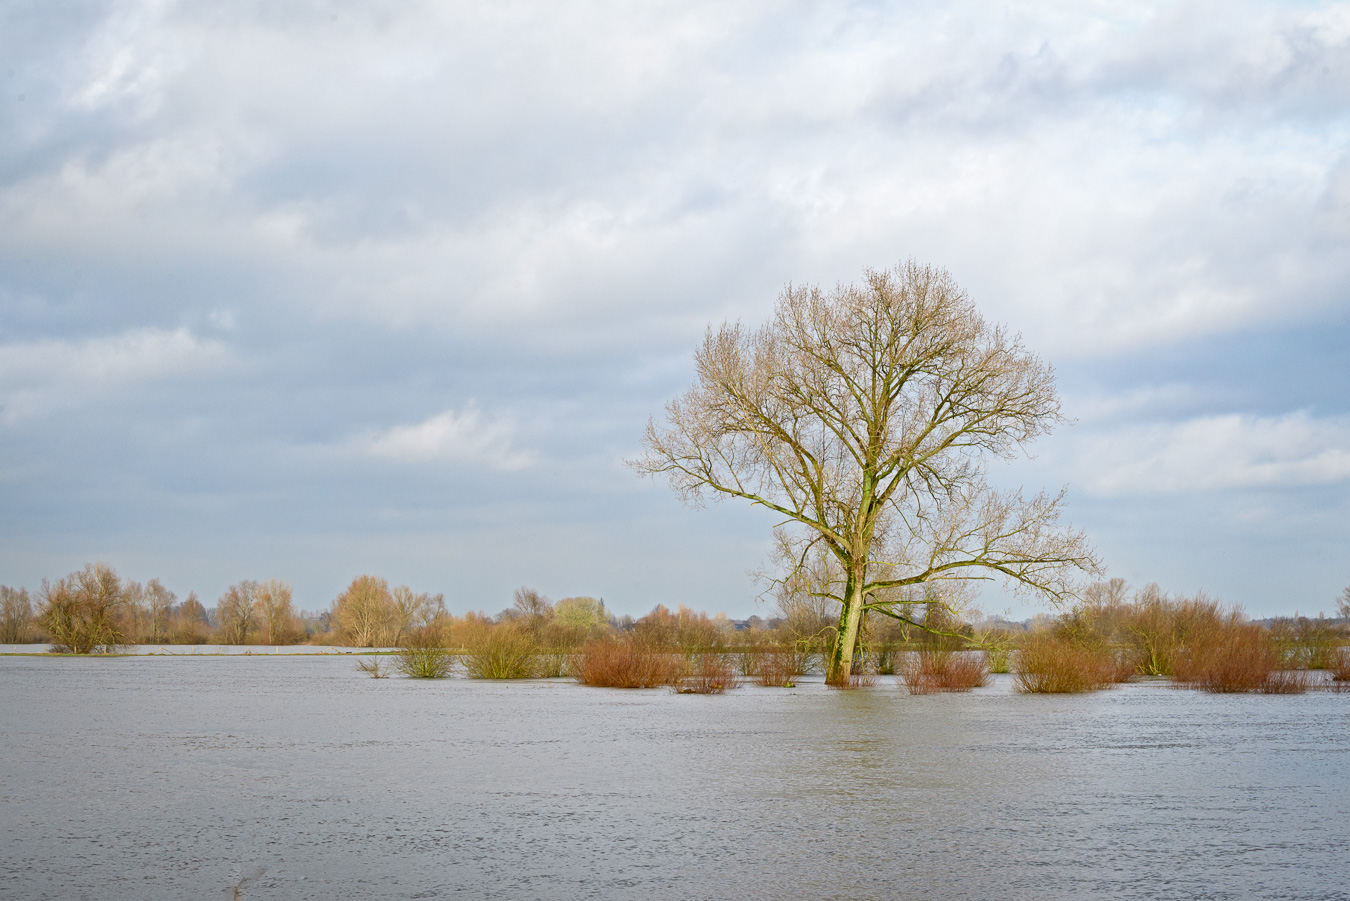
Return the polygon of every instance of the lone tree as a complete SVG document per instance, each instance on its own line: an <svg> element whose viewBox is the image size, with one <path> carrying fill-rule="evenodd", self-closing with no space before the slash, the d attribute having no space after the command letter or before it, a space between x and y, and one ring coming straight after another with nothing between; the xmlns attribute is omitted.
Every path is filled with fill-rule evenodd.
<svg viewBox="0 0 1350 901"><path fill-rule="evenodd" d="M811 591L840 603L837 632L826 675L834 685L848 681L865 616L871 611L926 628L914 605L942 604L970 580L1000 578L1058 603L1072 596L1075 573L1100 569L1082 533L1057 525L1064 493L1024 498L1020 492L996 492L984 480L987 457L1009 457L1062 420L1052 369L1002 329L987 323L946 271L909 262L887 271L866 270L862 283L833 289L788 286L779 297L771 321L754 331L733 323L709 330L695 356L697 383L666 405L665 423L650 422L644 436L645 453L631 464L641 475L664 475L687 502L699 506L709 497L739 497L781 514L780 545L790 548L788 579L797 578L820 555L826 562Z"/></svg>

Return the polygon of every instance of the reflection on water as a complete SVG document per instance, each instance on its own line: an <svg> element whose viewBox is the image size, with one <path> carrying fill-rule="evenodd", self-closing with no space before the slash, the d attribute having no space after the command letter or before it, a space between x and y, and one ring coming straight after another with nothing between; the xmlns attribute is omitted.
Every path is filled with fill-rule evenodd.
<svg viewBox="0 0 1350 901"><path fill-rule="evenodd" d="M911 697L890 685L841 694L809 681L795 689L744 688L720 698L589 689L563 681L496 684L455 679L435 682L362 678L349 657L0 658L0 898L219 898L232 878L265 866L247 898L652 898L877 899L1234 898L1350 899L1344 877L1350 833L1350 695L1212 696L1144 684L1078 698L1015 695L1006 676L972 694Z"/></svg>

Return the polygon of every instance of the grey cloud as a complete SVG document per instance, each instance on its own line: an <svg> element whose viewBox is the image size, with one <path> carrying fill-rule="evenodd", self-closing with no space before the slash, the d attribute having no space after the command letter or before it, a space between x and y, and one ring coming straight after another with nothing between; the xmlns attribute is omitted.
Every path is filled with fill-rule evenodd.
<svg viewBox="0 0 1350 901"><path fill-rule="evenodd" d="M0 12L0 45L11 69L0 111L0 347L62 349L78 376L37 375L24 350L0 357L5 409L83 409L103 436L96 454L60 416L27 412L1 433L4 536L41 535L24 560L54 559L56 546L114 547L116 521L145 560L156 559L149 536L174 534L174 553L205 561L210 543L247 545L258 521L306 563L313 584L370 536L372 566L390 553L400 529L429 532L406 547L455 546L455 578L489 591L510 561L464 523L472 519L501 540L560 541L537 571L579 580L586 544L622 534L635 558L616 582L638 586L644 568L673 580L661 599L719 584L746 605L743 572L758 563L764 524L726 508L687 517L617 466L650 414L690 379L690 351L710 320L761 321L785 281L832 283L908 255L948 266L991 318L1009 323L1066 372L1065 393L1096 404L1036 484L1106 478L1074 469L1075 454L1122 429L1137 449L1154 427L1161 456L1190 472L1191 425L1237 415L1242 436L1266 429L1297 437L1290 409L1324 425L1347 412L1325 385L1347 374L1311 345L1347 334L1348 39L1343 5L1022 9L752 4L155 4L126 1L77 7L19 3ZM90 361L126 335L190 336L178 368L108 379L96 398ZM1116 486L1118 503L1169 504L1127 479ZM484 463L495 455L531 464L506 473ZM708 529L750 556L708 548ZM1326 450L1340 434L1308 426Z"/></svg>

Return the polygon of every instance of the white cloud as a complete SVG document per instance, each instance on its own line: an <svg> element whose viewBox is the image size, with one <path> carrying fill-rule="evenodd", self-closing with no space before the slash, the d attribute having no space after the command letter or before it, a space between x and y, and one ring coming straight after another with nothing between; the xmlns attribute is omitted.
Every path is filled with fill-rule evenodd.
<svg viewBox="0 0 1350 901"><path fill-rule="evenodd" d="M538 458L533 452L514 448L516 428L509 419L485 417L471 404L460 412L447 410L417 424L392 427L383 431L369 433L356 441L357 448L367 456L405 462L451 461L477 465L500 471L516 471L532 465Z"/></svg>
<svg viewBox="0 0 1350 901"><path fill-rule="evenodd" d="M231 350L220 341L198 338L185 328L169 329L144 328L117 335L77 340L48 340L0 345L0 424L8 426L121 394L134 387L218 370L231 363Z"/></svg>
<svg viewBox="0 0 1350 901"><path fill-rule="evenodd" d="M1096 434L1072 444L1074 484L1102 497L1156 494L1180 494L1218 490L1328 485L1350 482L1350 417L1317 418L1302 411L1275 418L1236 414L1204 416L1176 423L1140 425Z"/></svg>

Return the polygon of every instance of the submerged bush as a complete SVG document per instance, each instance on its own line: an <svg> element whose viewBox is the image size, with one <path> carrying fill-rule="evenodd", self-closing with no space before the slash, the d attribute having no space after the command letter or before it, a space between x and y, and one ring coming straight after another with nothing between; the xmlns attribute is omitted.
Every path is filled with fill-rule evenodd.
<svg viewBox="0 0 1350 901"><path fill-rule="evenodd" d="M728 655L712 652L703 654L691 668L691 672L676 682L673 687L680 693L707 694L720 694L739 686L739 679L733 662Z"/></svg>
<svg viewBox="0 0 1350 901"><path fill-rule="evenodd" d="M1052 632L1042 632L1029 635L1016 657L1013 669L1017 690L1027 693L1076 693L1101 689L1112 682L1117 671L1114 661L1099 650L1078 643L1065 635Z"/></svg>
<svg viewBox="0 0 1350 901"><path fill-rule="evenodd" d="M382 660L380 657L373 656L368 659L357 660L357 670L366 674L375 679L388 678L390 666L387 661Z"/></svg>
<svg viewBox="0 0 1350 901"><path fill-rule="evenodd" d="M1350 647L1340 647L1330 656L1328 669L1334 682L1350 682Z"/></svg>
<svg viewBox="0 0 1350 901"><path fill-rule="evenodd" d="M799 676L803 675L810 663L809 655L793 646L770 646L762 651L758 657L757 666L754 676L758 685L766 687L794 687Z"/></svg>
<svg viewBox="0 0 1350 901"><path fill-rule="evenodd" d="M398 651L398 667L405 675L415 678L443 678L449 675L454 666L455 656L445 645L445 638L442 630L433 625L412 630L406 637L404 645Z"/></svg>
<svg viewBox="0 0 1350 901"><path fill-rule="evenodd" d="M1209 692L1228 693L1257 691L1265 685L1277 668L1276 653L1265 630L1254 624L1239 621L1233 613L1226 621L1211 629L1196 635L1178 657L1174 678L1180 683Z"/></svg>
<svg viewBox="0 0 1350 901"><path fill-rule="evenodd" d="M898 666L898 679L911 695L946 691L964 692L987 684L989 671L985 656L981 653L954 651L938 648L926 648L917 652L901 656Z"/></svg>
<svg viewBox="0 0 1350 901"><path fill-rule="evenodd" d="M463 666L470 677L481 679L519 679L536 677L539 669L537 659L538 647L533 636L527 627L515 622L505 622L473 632L468 638Z"/></svg>
<svg viewBox="0 0 1350 901"><path fill-rule="evenodd" d="M1341 636L1332 623L1322 618L1313 619L1297 615L1291 618L1278 618L1271 622L1270 637L1276 654L1277 664L1281 669L1332 669L1333 659L1336 655Z"/></svg>
<svg viewBox="0 0 1350 901"><path fill-rule="evenodd" d="M592 641L583 648L573 668L575 678L582 684L599 687L630 688L648 688L674 684L684 676L684 657L626 638L608 637Z"/></svg>

